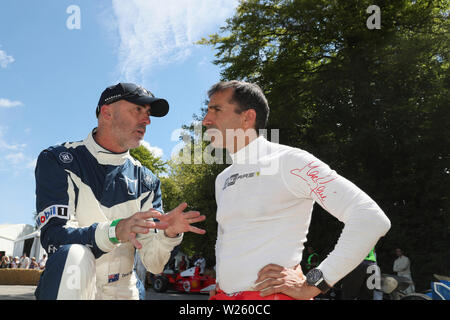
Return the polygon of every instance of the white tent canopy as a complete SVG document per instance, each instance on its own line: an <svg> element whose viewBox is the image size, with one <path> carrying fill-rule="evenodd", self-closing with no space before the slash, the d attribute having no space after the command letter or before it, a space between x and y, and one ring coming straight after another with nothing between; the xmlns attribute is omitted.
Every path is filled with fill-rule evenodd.
<svg viewBox="0 0 450 320"><path fill-rule="evenodd" d="M16 253L14 249L16 240L25 236L29 234L33 233L34 229L33 226L26 224L4 224L0 226L0 251L4 251L6 256L12 256Z"/></svg>
<svg viewBox="0 0 450 320"><path fill-rule="evenodd" d="M35 257L38 262L41 259L45 253L45 251L42 247L40 241L40 230L37 230L33 232L22 237L17 239L14 243L14 249L13 256L18 256L20 257L25 251L25 243L28 242L32 243L30 252L28 254L29 257Z"/></svg>

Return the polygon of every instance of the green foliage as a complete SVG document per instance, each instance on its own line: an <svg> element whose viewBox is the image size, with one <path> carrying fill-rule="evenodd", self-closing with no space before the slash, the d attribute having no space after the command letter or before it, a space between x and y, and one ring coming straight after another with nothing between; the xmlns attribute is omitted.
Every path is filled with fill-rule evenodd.
<svg viewBox="0 0 450 320"><path fill-rule="evenodd" d="M191 137L185 145L185 147L191 147L185 152L188 152L190 161L177 162L174 160L168 162L169 170L168 177L162 179L163 201L165 210L172 208L183 202L188 203L188 210L199 211L201 214L206 216L206 220L195 225L207 231L206 235L199 235L192 233L186 233L181 246L181 250L191 256L196 253L202 253L207 262L207 267L211 267L215 265L215 245L217 234L215 190L215 178L227 166L224 164L207 164L200 160L194 161L195 146L202 151L207 147L205 142L200 143L195 141L194 126L184 128L190 131Z"/></svg>
<svg viewBox="0 0 450 320"><path fill-rule="evenodd" d="M153 155L148 149L143 146L138 147L130 150L130 155L139 161L141 164L149 169L157 176L167 172L166 163L160 158Z"/></svg>
<svg viewBox="0 0 450 320"><path fill-rule="evenodd" d="M432 273L449 274L450 251L449 246L450 134L449 90L450 86L448 0L408 1L376 1L381 10L381 30L369 30L365 24L369 14L365 11L374 1L354 0L249 0L241 2L235 14L220 31L199 43L214 46L217 50L215 63L221 66L223 80L241 79L258 83L264 90L271 106L269 128L280 128L280 142L308 150L327 163L338 172L357 184L375 200L391 219L392 229L377 245L378 260L383 272L392 272L393 250L400 246L412 260L412 271L419 290L428 288ZM332 249L342 226L316 206L308 240L325 255Z"/></svg>
<svg viewBox="0 0 450 320"><path fill-rule="evenodd" d="M216 177L225 167L225 165L207 164L203 163L199 164L194 164L194 138L195 134L193 125L184 127L192 136L188 144L192 143L192 148L187 151L191 153L189 164L177 163L173 160L166 162L155 156L147 149L143 146L130 150L130 154L153 172L160 179L161 183L163 210L167 212L173 209L183 202L187 203L188 207L185 211L191 210L197 211L206 216L206 221L194 225L207 231L206 235L199 235L192 233L185 233L181 246L181 250L190 256L195 254L202 253L207 262L207 266L211 267L215 265L215 244L217 233L217 224L215 218L216 209L214 183ZM195 145L203 151L206 146L205 143Z"/></svg>

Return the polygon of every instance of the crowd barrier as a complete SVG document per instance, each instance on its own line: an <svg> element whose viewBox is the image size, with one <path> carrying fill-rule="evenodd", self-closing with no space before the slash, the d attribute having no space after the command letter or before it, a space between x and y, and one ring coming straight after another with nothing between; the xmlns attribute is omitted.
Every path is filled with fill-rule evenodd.
<svg viewBox="0 0 450 320"><path fill-rule="evenodd" d="M37 285L43 270L25 269L0 269L0 285Z"/></svg>

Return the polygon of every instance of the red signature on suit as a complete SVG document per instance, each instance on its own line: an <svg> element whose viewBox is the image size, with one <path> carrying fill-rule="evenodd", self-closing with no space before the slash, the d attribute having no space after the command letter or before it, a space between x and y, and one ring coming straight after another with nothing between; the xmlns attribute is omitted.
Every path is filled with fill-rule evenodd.
<svg viewBox="0 0 450 320"><path fill-rule="evenodd" d="M321 176L319 168L321 164L314 165L315 161L312 161L304 167L300 169L294 169L289 172L296 176L297 176L303 180L307 183L311 190L310 196L313 192L316 195L318 200L325 206L324 202L327 196L325 194L326 189L326 185L338 177L332 175L334 171L325 176Z"/></svg>

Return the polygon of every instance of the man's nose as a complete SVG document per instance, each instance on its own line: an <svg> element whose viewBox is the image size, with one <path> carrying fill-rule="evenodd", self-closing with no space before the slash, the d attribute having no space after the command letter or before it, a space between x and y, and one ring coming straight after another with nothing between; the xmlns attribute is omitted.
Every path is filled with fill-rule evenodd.
<svg viewBox="0 0 450 320"><path fill-rule="evenodd" d="M212 124L212 122L210 118L209 113L207 113L204 118L202 122L203 127L204 126L207 126Z"/></svg>
<svg viewBox="0 0 450 320"><path fill-rule="evenodd" d="M143 122L145 125L150 125L151 122L150 115L146 115L145 117L144 115Z"/></svg>

